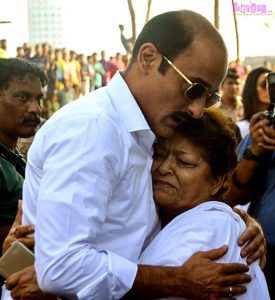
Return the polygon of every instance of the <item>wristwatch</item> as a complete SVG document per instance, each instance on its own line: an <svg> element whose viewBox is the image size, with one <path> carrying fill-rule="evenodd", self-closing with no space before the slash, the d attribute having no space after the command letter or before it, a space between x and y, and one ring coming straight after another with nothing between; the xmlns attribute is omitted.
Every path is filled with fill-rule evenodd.
<svg viewBox="0 0 275 300"><path fill-rule="evenodd" d="M246 148L246 150L244 152L242 157L245 159L250 160L256 161L259 162L265 162L270 160L270 154L267 152L261 153L263 154L257 155L253 154L253 153L250 148Z"/></svg>

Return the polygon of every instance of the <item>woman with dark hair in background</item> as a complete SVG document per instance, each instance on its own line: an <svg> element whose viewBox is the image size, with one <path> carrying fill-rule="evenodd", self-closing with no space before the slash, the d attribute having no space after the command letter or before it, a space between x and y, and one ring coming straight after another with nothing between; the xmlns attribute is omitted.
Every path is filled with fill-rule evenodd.
<svg viewBox="0 0 275 300"><path fill-rule="evenodd" d="M242 98L244 114L244 118L237 122L241 132L242 138L244 138L249 132L249 128L250 120L253 115L258 112L263 111L268 109L270 103L267 86L265 75L272 71L264 67L260 67L251 71L248 75L243 89Z"/></svg>

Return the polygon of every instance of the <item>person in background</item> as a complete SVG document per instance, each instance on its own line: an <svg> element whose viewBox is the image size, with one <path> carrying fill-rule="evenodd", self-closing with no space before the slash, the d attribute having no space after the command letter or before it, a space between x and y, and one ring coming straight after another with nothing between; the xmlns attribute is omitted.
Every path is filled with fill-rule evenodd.
<svg viewBox="0 0 275 300"><path fill-rule="evenodd" d="M94 90L93 81L94 83L95 70L93 64L94 66L94 62L93 57L92 55L88 55L87 57L88 71L89 69L90 78L90 82L89 86L90 86L89 92Z"/></svg>
<svg viewBox="0 0 275 300"><path fill-rule="evenodd" d="M233 174L231 180L230 193L227 194L227 201L232 206L239 204L243 205L250 202L248 212L258 220L262 226L267 245L267 250L266 265L264 270L271 298L275 300L275 289L274 285L275 271L275 204L274 206L275 192L275 130L268 118L263 118L265 112L258 112L252 116L250 121L249 134L243 139L238 148L239 156L240 160L236 170Z"/></svg>
<svg viewBox="0 0 275 300"><path fill-rule="evenodd" d="M33 51L31 46L30 46L26 48L24 48L25 55L25 59L31 61L32 55L32 53Z"/></svg>
<svg viewBox="0 0 275 300"><path fill-rule="evenodd" d="M83 53L82 53L78 55L78 60L80 64L81 82L81 94L82 96L88 94L90 90L91 75L90 72L88 63L86 57Z"/></svg>
<svg viewBox="0 0 275 300"><path fill-rule="evenodd" d="M56 73L57 81L56 86L57 90L62 90L64 87L63 81L63 77L65 61L63 60L62 51L61 49L56 49L55 51L55 55Z"/></svg>
<svg viewBox="0 0 275 300"><path fill-rule="evenodd" d="M102 87L103 83L103 77L105 74L106 73L102 64L98 59L98 55L97 53L93 53L92 55L93 67L95 73L93 77L93 80L92 89L95 90L101 87Z"/></svg>
<svg viewBox="0 0 275 300"><path fill-rule="evenodd" d="M77 54L75 51L71 50L69 51L70 55L71 73L71 77L70 79L73 87L75 91L76 97L77 98L79 97L81 90L81 67L80 63L77 59Z"/></svg>
<svg viewBox="0 0 275 300"><path fill-rule="evenodd" d="M25 167L26 163L18 149L17 144L19 137L28 138L35 134L40 122L41 108L41 101L43 98L43 88L47 84L47 79L44 73L36 66L24 60L14 58L8 59L0 59L0 132L0 243L1 247L13 223L17 211L18 201L22 196L22 189L25 172ZM1 276L0 281L3 285L3 279Z"/></svg>
<svg viewBox="0 0 275 300"><path fill-rule="evenodd" d="M68 81L70 86L72 87L73 86L72 79L72 75L73 67L70 60L70 51L66 48L62 48L61 51L62 55L62 59L58 59L59 64L60 63L62 71L62 79L63 77L62 83L64 84L65 81ZM59 88L65 88L61 84Z"/></svg>
<svg viewBox="0 0 275 300"><path fill-rule="evenodd" d="M16 51L17 55L16 53L16 58L20 58L24 59L25 57L25 52L23 47L22 46L18 46L20 47L17 47Z"/></svg>
<svg viewBox="0 0 275 300"><path fill-rule="evenodd" d="M114 64L114 67L110 69L110 78L112 78L118 70L118 69L115 62L115 58L114 56L110 56L109 62L110 61L113 66Z"/></svg>
<svg viewBox="0 0 275 300"><path fill-rule="evenodd" d="M16 214L18 198L22 198L22 189L25 167L25 162L17 148L18 137L22 137L26 138L34 135L40 122L41 108L41 101L43 98L43 87L47 84L47 79L43 72L36 66L26 61L19 59L0 59L0 120L0 192L1 196L0 207L0 236L1 234L0 245L1 245L13 222Z"/></svg>
<svg viewBox="0 0 275 300"><path fill-rule="evenodd" d="M75 100L76 98L76 94L75 90L72 85L71 81L69 79L65 79L63 80L64 88L58 91L58 101L61 107Z"/></svg>
<svg viewBox="0 0 275 300"><path fill-rule="evenodd" d="M125 69L125 65L124 63L122 54L119 52L117 52L115 56L115 64L118 70L120 71L124 71Z"/></svg>
<svg viewBox="0 0 275 300"><path fill-rule="evenodd" d="M112 74L116 72L118 69L116 65L109 60L106 60L106 54L104 50L102 50L101 53L101 59L100 61L103 66L103 67L105 71L105 75L102 76L102 82L103 86L106 86L112 77Z"/></svg>
<svg viewBox="0 0 275 300"><path fill-rule="evenodd" d="M234 121L237 121L241 119L243 115L243 107L240 96L241 80L240 76L235 72L232 71L234 70L229 70L231 71L228 71L224 80L222 83L221 88L222 95L221 100L217 105L224 115L230 118Z"/></svg>
<svg viewBox="0 0 275 300"><path fill-rule="evenodd" d="M48 78L47 91L47 96L46 94L47 100L51 98L55 91L58 85L57 63L56 59L55 52L55 51L51 51L48 53L49 57L47 64L47 69L46 73Z"/></svg>
<svg viewBox="0 0 275 300"><path fill-rule="evenodd" d="M266 78L267 73L272 71L264 67L260 67L250 71L245 82L242 94L243 112L243 118L237 122L241 132L242 138L244 138L249 132L249 126L251 117L256 113L261 111L268 110L270 102L268 92Z"/></svg>
<svg viewBox="0 0 275 300"><path fill-rule="evenodd" d="M49 61L51 52L52 52L52 49L50 45L48 44L50 43L45 42L41 44L42 50L42 54L46 61Z"/></svg>
<svg viewBox="0 0 275 300"><path fill-rule="evenodd" d="M7 43L6 39L2 39L1 41L0 39L0 58L6 58L7 56Z"/></svg>
<svg viewBox="0 0 275 300"><path fill-rule="evenodd" d="M107 86L99 89L62 108L52 116L38 132L29 152L23 196L23 224L32 224L35 229L35 268L39 285L42 291L71 299L119 299L125 295L138 298L158 298L170 296L203 299L243 294L247 289L242 285L252 279L247 273L248 267L244 264L223 264L213 262L227 252L226 246L192 255L182 266L174 267L151 266L138 264L138 259L141 253L159 231L160 225L155 205L153 201L151 180L152 146L158 137L171 137L176 129L184 120L186 113L197 120L202 117L204 108L215 104L220 98L217 92L225 75L227 64L227 52L223 39L210 22L201 15L191 11L183 10L163 13L151 19L144 27L135 44L131 61L125 72L117 72ZM20 283L35 277L33 268L7 279L6 285L19 299L23 299L25 290ZM249 226L248 230L238 239L241 246L254 236L257 227ZM256 256L250 242L242 251L243 256L245 251L249 260Z"/></svg>
<svg viewBox="0 0 275 300"><path fill-rule="evenodd" d="M48 104L48 117L50 118L60 107L60 105L58 97L58 92L59 91L55 90L52 95L51 98L50 98L47 100Z"/></svg>
<svg viewBox="0 0 275 300"><path fill-rule="evenodd" d="M43 48L41 44L36 44L35 47L35 52L33 57L31 57L31 62L35 63L41 70L46 71L48 62L47 58L44 57L43 52Z"/></svg>

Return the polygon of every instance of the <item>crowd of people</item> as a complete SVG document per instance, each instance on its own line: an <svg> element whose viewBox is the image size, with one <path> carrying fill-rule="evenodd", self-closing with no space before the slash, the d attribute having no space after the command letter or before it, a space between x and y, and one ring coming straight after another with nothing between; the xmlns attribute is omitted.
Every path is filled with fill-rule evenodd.
<svg viewBox="0 0 275 300"><path fill-rule="evenodd" d="M274 166L275 157L274 152L275 141L273 136L275 117L274 103L271 103L271 98L274 98L274 92L273 83L269 88L267 78L268 74L272 74L272 70L263 63L262 66L257 67L246 72L235 65L229 65L227 74L221 85L221 100L217 105L224 115L235 122L238 136L238 151L240 161L235 171L231 177L231 184L230 193L227 193L227 201L232 206L239 206L247 211L259 221L263 228L267 245L267 264L264 270L272 300L275 298L275 291L273 282L275 263L274 259L275 247L275 243L274 239L275 233L275 208L273 201L275 195Z"/></svg>
<svg viewBox="0 0 275 300"><path fill-rule="evenodd" d="M265 269L265 273L272 299L274 298L275 292L273 283L275 262L274 263L275 240L274 242L275 226L275 209L273 201L275 195L274 166L275 157L273 152L275 143L273 136L275 118L271 119L274 111L274 104L270 100L274 95L274 89L268 87L267 75L272 71L264 66L260 66L250 71L247 75L243 85L240 77L237 72L226 76L225 82L230 83L229 78L231 75L231 88L227 90L225 94L226 98L227 110L222 110L225 115L229 116L235 120L240 135L238 149L240 161L231 179L231 189L227 196L228 202L231 206L240 205L259 221L263 228L267 245L267 264ZM222 95L221 103L225 97Z"/></svg>
<svg viewBox="0 0 275 300"><path fill-rule="evenodd" d="M99 60L97 52L88 57L66 49L52 49L47 43L36 45L34 55L26 44L18 48L17 57L0 59L0 162L1 206L1 242L5 253L15 239L21 241L35 252L35 264L10 276L4 286L4 299L73 299L150 299L175 297L180 298L207 299L230 298L264 300L275 299L274 286L275 206L273 202L275 191L274 171L275 130L266 111L273 109L266 79L271 70L262 66L245 73L239 62L227 63L227 51L222 37L202 15L186 10L163 13L153 18L145 25L129 54L124 56L119 53L108 61L103 50ZM21 138L30 138L31 147L25 161L18 150ZM249 203L248 212L231 208ZM23 213L18 201L23 195ZM40 101L46 93L44 108Z"/></svg>
<svg viewBox="0 0 275 300"><path fill-rule="evenodd" d="M118 52L113 56L107 58L104 49L99 54L95 52L90 55L86 55L66 48L56 49L49 44L45 42L32 47L27 43L17 47L16 52L16 58L25 59L34 63L46 73L49 81L47 85L42 116L47 120L53 113L66 104L94 90L106 85L118 70L123 71L127 67L130 58L130 54L123 54ZM6 50L1 57L7 57ZM6 39L4 44L6 49L7 42Z"/></svg>

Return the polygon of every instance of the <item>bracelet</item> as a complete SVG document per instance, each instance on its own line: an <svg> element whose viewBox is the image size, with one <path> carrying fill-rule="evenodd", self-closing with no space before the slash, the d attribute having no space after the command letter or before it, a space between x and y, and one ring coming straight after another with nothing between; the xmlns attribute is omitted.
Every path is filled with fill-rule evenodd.
<svg viewBox="0 0 275 300"><path fill-rule="evenodd" d="M247 189L250 186L250 182L244 184L240 183L239 179L236 176L236 172L235 170L231 177L233 183L238 189L243 190Z"/></svg>
<svg viewBox="0 0 275 300"><path fill-rule="evenodd" d="M253 153L250 148L246 148L246 150L244 152L242 157L245 159L250 160L252 160L258 162L266 162L270 161L271 156L269 152L266 152L262 154L258 155L253 154Z"/></svg>

